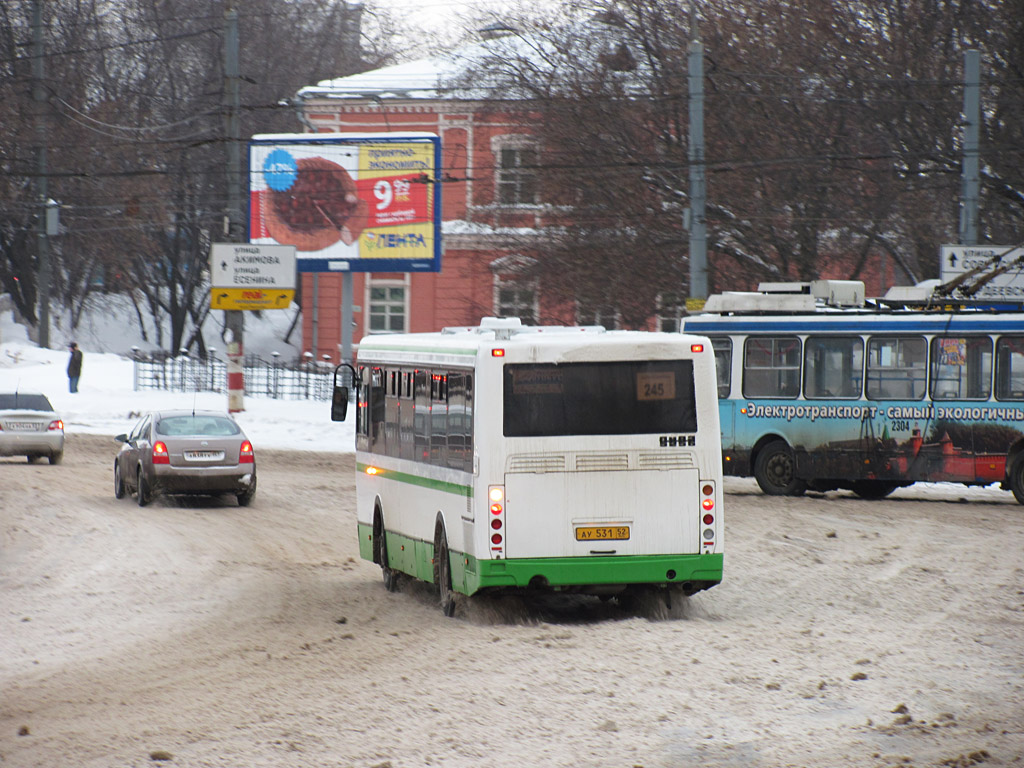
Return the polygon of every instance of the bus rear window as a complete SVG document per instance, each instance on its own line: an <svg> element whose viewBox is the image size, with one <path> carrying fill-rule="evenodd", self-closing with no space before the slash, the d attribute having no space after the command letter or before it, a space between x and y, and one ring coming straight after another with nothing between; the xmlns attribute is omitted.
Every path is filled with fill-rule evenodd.
<svg viewBox="0 0 1024 768"><path fill-rule="evenodd" d="M697 428L692 360L553 364L509 364L504 367L504 436L544 436L646 434L696 432Z"/></svg>

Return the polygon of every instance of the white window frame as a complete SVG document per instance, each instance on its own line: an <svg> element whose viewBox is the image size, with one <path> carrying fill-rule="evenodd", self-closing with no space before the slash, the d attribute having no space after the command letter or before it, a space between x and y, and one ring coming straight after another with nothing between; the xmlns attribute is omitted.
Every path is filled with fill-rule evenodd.
<svg viewBox="0 0 1024 768"><path fill-rule="evenodd" d="M491 142L491 149L494 159L494 204L499 207L518 208L535 208L540 206L539 175L539 169L517 170L511 171L517 178L528 175L532 176L534 191L532 200L528 201L520 199L521 193L521 182L515 181L516 199L512 201L505 201L501 200L503 187L502 174L510 171L502 166L502 150L511 150L519 152L526 150L534 152L539 163L540 150L536 137L520 134L509 134L492 137Z"/></svg>
<svg viewBox="0 0 1024 768"><path fill-rule="evenodd" d="M657 295L657 331L679 332L682 323L682 318L685 312L685 299L681 292L664 292ZM671 327L665 328L669 322Z"/></svg>
<svg viewBox="0 0 1024 768"><path fill-rule="evenodd" d="M406 333L410 331L410 277L407 272L402 278L375 279L369 272L365 283L364 304L364 334ZM404 328L400 330L378 329L372 328L373 309L374 305L371 298L373 289L378 288L399 288L403 288L402 312ZM392 312L386 312L385 317L385 325L392 316ZM384 302L389 306L396 306L397 302L388 301Z"/></svg>
<svg viewBox="0 0 1024 768"><path fill-rule="evenodd" d="M492 307L496 316L516 316L524 320L524 324L539 323L539 281L529 275L537 263L536 259L516 254L512 254L498 258L489 265L493 273L492 294ZM532 301L529 306L531 314L530 318L523 318L521 314L509 315L503 312L501 308L500 291L504 288L512 288L518 291L531 291ZM517 308L523 305L516 301Z"/></svg>

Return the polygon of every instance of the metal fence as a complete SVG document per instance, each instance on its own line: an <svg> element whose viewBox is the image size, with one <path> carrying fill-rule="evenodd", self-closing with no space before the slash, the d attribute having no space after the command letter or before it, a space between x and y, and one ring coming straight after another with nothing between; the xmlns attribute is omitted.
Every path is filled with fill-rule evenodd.
<svg viewBox="0 0 1024 768"><path fill-rule="evenodd" d="M256 355L245 355L243 364L245 393L249 395L291 400L309 399L331 400L335 366L330 362L313 360L311 355L287 363L276 355L269 362ZM198 357L183 353L175 355L162 350L149 353L134 350L132 357L134 365L133 382L134 390L163 390L181 392L226 392L227 362L214 356ZM344 366L338 373L338 383L351 386L351 374Z"/></svg>

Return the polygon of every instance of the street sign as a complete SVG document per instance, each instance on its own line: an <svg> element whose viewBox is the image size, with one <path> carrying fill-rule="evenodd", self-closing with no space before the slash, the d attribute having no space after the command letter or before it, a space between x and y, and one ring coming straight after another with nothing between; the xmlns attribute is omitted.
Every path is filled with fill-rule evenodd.
<svg viewBox="0 0 1024 768"><path fill-rule="evenodd" d="M286 245L249 244L212 244L210 259L211 291L211 307L215 309L240 310L287 309L294 298L296 278L295 246Z"/></svg>
<svg viewBox="0 0 1024 768"><path fill-rule="evenodd" d="M279 290L226 288L211 288L211 309L239 310L287 309L290 305L294 298L294 289Z"/></svg>
<svg viewBox="0 0 1024 768"><path fill-rule="evenodd" d="M943 284L957 282L954 295L988 299L1009 298L1024 299L1024 247L1008 246L981 246L945 245L941 247L940 264L940 278Z"/></svg>

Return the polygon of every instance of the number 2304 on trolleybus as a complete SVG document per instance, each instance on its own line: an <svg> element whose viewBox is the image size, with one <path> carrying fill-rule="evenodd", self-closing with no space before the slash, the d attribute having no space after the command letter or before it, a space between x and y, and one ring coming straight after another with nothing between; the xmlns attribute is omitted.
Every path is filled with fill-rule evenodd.
<svg viewBox="0 0 1024 768"><path fill-rule="evenodd" d="M904 289L902 297L865 300L863 282L822 280L809 283L762 284L759 292L721 294L709 297L704 312L684 319L684 331L710 336L716 355L726 475L754 476L765 494L794 495L813 490L849 489L865 498L878 498L917 481L948 481L972 485L1000 484L1024 504L1024 312L1019 304L935 300L922 288L919 299L912 297L917 287Z"/></svg>
<svg viewBox="0 0 1024 768"><path fill-rule="evenodd" d="M444 613L452 616L457 596L497 590L550 590L621 597L654 588L690 594L721 582L724 546L720 435L713 353L707 339L681 334L609 331L599 327L525 327L516 319L484 318L479 327L451 328L435 333L365 336L358 350L356 417L357 513L361 556L381 566L386 588L396 590L400 573L437 585ZM336 388L331 418L343 420L349 394L341 387Z"/></svg>

